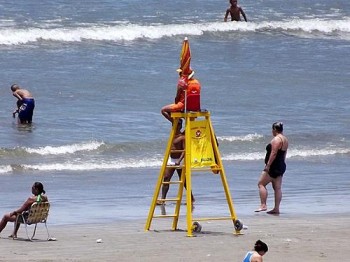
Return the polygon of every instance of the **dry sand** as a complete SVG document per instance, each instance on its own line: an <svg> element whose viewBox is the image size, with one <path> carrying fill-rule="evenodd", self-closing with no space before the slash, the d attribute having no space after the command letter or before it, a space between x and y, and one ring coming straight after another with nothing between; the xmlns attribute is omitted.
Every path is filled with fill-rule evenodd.
<svg viewBox="0 0 350 262"><path fill-rule="evenodd" d="M245 234L238 236L233 234L234 230L231 221L209 221L201 222L202 231L194 237L187 237L185 217L181 217L179 223L179 231L170 231L172 219L153 219L150 231L144 231L146 218L142 221L117 222L112 224L49 226L51 236L57 238L57 241L45 241L46 233L44 225L39 225L36 237L39 241L33 242L25 240L26 235L24 228L20 228L18 241L6 238L12 228L12 223L1 233L0 246L0 261L7 261L242 261L246 252L252 248L255 241L259 238L269 245L269 251L264 257L264 261L276 262L301 261L344 261L344 255L350 251L350 214L299 217L273 216L261 213L247 218L239 218L249 228L241 231ZM96 243L97 239L102 239L102 243Z"/></svg>

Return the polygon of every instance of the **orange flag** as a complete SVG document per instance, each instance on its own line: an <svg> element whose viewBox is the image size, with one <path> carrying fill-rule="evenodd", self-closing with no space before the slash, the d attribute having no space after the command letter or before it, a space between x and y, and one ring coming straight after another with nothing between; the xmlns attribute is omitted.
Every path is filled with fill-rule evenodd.
<svg viewBox="0 0 350 262"><path fill-rule="evenodd" d="M182 49L180 55L180 67L177 71L182 73L185 76L189 76L192 72L192 70L190 66L191 57L191 53L188 39L186 36L183 42Z"/></svg>

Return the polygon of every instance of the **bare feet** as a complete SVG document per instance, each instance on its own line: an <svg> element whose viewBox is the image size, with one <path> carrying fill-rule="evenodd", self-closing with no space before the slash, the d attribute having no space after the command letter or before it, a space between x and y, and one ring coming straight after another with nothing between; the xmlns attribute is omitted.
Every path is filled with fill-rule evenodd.
<svg viewBox="0 0 350 262"><path fill-rule="evenodd" d="M267 206L265 205L260 206L258 209L257 209L253 212L262 212L267 211Z"/></svg>
<svg viewBox="0 0 350 262"><path fill-rule="evenodd" d="M266 207L265 209L260 208L258 209L257 209L253 212L262 212L267 211Z"/></svg>
<svg viewBox="0 0 350 262"><path fill-rule="evenodd" d="M280 214L279 210L271 209L273 210L268 211L267 214L275 215L279 215Z"/></svg>

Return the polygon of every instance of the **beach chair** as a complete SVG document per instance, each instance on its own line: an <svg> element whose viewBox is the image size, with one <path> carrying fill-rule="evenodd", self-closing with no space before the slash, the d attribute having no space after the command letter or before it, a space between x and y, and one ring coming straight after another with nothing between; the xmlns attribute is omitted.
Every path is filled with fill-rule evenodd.
<svg viewBox="0 0 350 262"><path fill-rule="evenodd" d="M15 223L15 227L16 225L21 223L25 225L26 232L28 239L28 240L33 241L34 236L35 236L37 225L40 223L44 223L45 225L48 237L47 240L51 240L46 222L48 217L50 207L50 203L48 202L35 202L28 211L25 211L18 215ZM28 230L28 226L30 225L35 225L35 227L33 233L31 237L29 237Z"/></svg>

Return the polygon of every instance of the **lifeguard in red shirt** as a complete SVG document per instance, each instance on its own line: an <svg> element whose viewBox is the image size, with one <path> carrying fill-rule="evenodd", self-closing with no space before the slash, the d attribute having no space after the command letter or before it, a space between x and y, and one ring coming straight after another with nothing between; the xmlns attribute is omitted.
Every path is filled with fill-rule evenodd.
<svg viewBox="0 0 350 262"><path fill-rule="evenodd" d="M190 68L191 54L189 44L187 37L186 37L183 42L182 48L180 56L180 68L176 70L179 74L179 79L177 85L177 91L174 103L162 107L161 112L163 116L171 122L173 122L171 116L171 112L182 112L186 110L195 111L200 110L200 92L201 86L198 80L194 78L194 71Z"/></svg>
<svg viewBox="0 0 350 262"><path fill-rule="evenodd" d="M188 84L188 81L187 76L183 76L181 71L180 73L179 71L179 77L180 75L177 85L177 91L174 103L162 107L161 112L163 116L171 122L173 122L171 115L170 117L171 112L180 112L184 110L185 106L185 96Z"/></svg>
<svg viewBox="0 0 350 262"><path fill-rule="evenodd" d="M179 75L180 76L177 85L177 93L175 99L175 103L164 106L161 110L162 115L172 123L172 119L170 115L172 111L173 112L182 112L186 109L192 111L196 111L200 110L200 95L201 87L200 82L194 77L194 73L193 69L188 76L184 75L183 74L181 69L178 69Z"/></svg>

